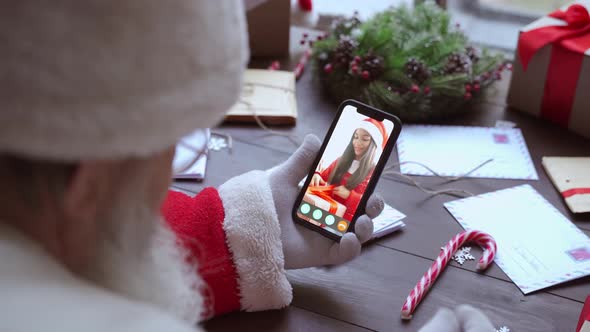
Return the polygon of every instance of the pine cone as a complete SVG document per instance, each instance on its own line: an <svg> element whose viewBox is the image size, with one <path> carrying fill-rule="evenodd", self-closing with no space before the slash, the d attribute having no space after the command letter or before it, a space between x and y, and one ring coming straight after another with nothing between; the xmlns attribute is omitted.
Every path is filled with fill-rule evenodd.
<svg viewBox="0 0 590 332"><path fill-rule="evenodd" d="M454 53L448 56L447 62L443 70L445 74L463 73L467 73L471 72L472 66L472 61L467 55L463 54Z"/></svg>
<svg viewBox="0 0 590 332"><path fill-rule="evenodd" d="M379 77L383 73L384 69L383 58L379 56L372 54L368 54L362 57L359 65L362 71L368 71L370 79L375 79Z"/></svg>
<svg viewBox="0 0 590 332"><path fill-rule="evenodd" d="M479 61L480 57L480 51L476 48L472 46L468 46L467 48L466 46L466 54L470 59L472 63L476 63Z"/></svg>
<svg viewBox="0 0 590 332"><path fill-rule="evenodd" d="M423 63L419 61L415 58L410 58L405 65L405 73L410 79L414 80L419 84L423 83L431 77L431 72L427 66Z"/></svg>
<svg viewBox="0 0 590 332"><path fill-rule="evenodd" d="M353 59L353 53L357 45L356 41L355 41L348 37L341 37L338 45L334 52L334 59L336 63L347 66L349 62Z"/></svg>

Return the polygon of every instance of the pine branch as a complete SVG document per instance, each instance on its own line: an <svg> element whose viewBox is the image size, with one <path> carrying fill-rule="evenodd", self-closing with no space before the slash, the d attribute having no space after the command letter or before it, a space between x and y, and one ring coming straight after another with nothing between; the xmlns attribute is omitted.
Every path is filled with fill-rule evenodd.
<svg viewBox="0 0 590 332"><path fill-rule="evenodd" d="M373 97L373 103L378 103L384 105L388 105L392 107L402 107L404 104L403 100L400 95L388 89L385 83L379 81L375 81L368 85L365 93L370 101Z"/></svg>
<svg viewBox="0 0 590 332"><path fill-rule="evenodd" d="M315 43L313 55L314 66L326 91L336 101L351 98L356 98L398 115L404 120L425 121L460 112L467 103L480 97L491 84L500 76L502 56L490 54L486 49L479 55L470 45L464 33L451 25L450 15L430 1L411 8L406 6L392 7L363 22L356 17L341 20L336 23L330 36L326 39Z"/></svg>

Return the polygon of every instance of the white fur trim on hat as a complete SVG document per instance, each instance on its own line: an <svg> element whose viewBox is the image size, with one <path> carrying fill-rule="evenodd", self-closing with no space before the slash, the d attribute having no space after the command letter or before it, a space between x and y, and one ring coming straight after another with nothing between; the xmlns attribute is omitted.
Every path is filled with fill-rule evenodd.
<svg viewBox="0 0 590 332"><path fill-rule="evenodd" d="M0 121L0 153L7 152L38 158L66 160L144 156L174 145L179 138L198 128L210 127L219 122L225 113L237 100L248 55L244 12L242 0L190 1L133 0L113 1L90 0L82 2L58 0L46 2L22 0L3 6L0 16L0 75L2 79Z"/></svg>
<svg viewBox="0 0 590 332"><path fill-rule="evenodd" d="M253 171L231 179L221 186L218 191L223 203L225 213L224 228L228 243L239 277L238 281L241 299L241 308L246 311L253 311L283 308L291 303L292 297L292 288L286 277L284 266L284 257L281 239L281 232L267 173L262 171Z"/></svg>

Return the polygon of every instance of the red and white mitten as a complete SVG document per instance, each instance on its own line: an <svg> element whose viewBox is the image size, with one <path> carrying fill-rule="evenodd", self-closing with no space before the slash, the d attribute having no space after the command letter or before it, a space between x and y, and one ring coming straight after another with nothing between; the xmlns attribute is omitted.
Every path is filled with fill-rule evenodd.
<svg viewBox="0 0 590 332"><path fill-rule="evenodd" d="M202 313L203 319L236 310L254 311L282 308L291 303L292 289L286 277L285 268L298 268L339 264L360 255L361 243L369 239L372 233L372 217L377 216L383 208L383 201L375 195L369 201L366 210L369 215L360 216L355 227L356 234L349 233L338 243L293 222L291 211L299 190L297 184L309 169L320 146L319 138L308 135L300 148L284 163L267 171L254 171L232 178L217 189L207 187L194 198L179 192L171 191L162 207L163 216L179 241L189 254L188 263L198 266L198 273L206 285L202 291L205 296L205 307L209 309Z"/></svg>

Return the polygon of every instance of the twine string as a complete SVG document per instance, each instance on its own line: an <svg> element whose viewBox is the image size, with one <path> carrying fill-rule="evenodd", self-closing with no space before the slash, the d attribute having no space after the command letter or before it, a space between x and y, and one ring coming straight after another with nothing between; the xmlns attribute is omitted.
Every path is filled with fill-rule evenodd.
<svg viewBox="0 0 590 332"><path fill-rule="evenodd" d="M427 170L434 176L444 180L447 184L465 178L494 160L489 158L464 174L457 176L444 176L437 172L427 165L414 161L408 161L395 163L386 167L381 176L396 181L402 178L401 182L415 187L430 197L440 195L448 195L458 197L469 197L476 195L466 190L455 188L449 188L437 190L426 187L413 178L395 170L393 168L406 164L412 164L420 166ZM255 107L249 102L241 98L237 101L245 106L251 112L256 123L267 135L283 137L287 139L297 147L302 143L296 135L277 131L272 129L263 122ZM180 173L185 171L193 165L204 155L208 153L208 144L201 148L194 147L182 140L178 143L195 152L195 156L190 163L181 170L175 172ZM247 93L253 93L255 86L260 86L269 88L282 90L287 92L294 93L294 89L263 83L255 83L247 82L243 84ZM229 134L214 132L211 133L226 138L230 153L232 152L232 145L233 137ZM398 179L394 178L388 176L398 177Z"/></svg>
<svg viewBox="0 0 590 332"><path fill-rule="evenodd" d="M392 175L405 180L405 183L412 185L430 196L435 196L445 194L457 197L471 197L476 195L463 189L452 188L437 190L426 188L413 178L400 172L393 170L393 168L400 166L403 164L413 164L418 165L426 169L436 177L443 179L447 183L453 182L467 177L494 160L491 158L486 160L462 175L449 177L450 176L443 176L428 166L420 162L410 161L395 163L385 168L382 176Z"/></svg>

